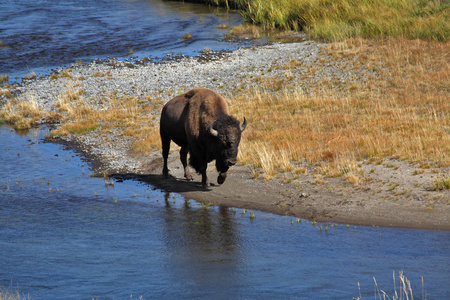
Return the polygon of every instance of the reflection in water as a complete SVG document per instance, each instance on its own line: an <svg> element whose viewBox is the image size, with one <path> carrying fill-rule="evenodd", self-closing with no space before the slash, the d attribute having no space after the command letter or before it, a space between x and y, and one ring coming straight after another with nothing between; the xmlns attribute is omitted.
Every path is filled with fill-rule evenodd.
<svg viewBox="0 0 450 300"><path fill-rule="evenodd" d="M393 296L392 272L403 270L410 281L415 295L421 294L423 277L428 299L447 299L450 292L448 284L450 233L438 231L344 226L330 227L328 232L319 230L308 221L291 224L291 218L256 212L254 221L240 209L235 212L225 207L209 207L173 194L155 190L146 183L133 181L116 182L115 187L106 187L102 178L90 177L88 165L74 152L62 150L60 146L41 142L46 130L31 129L28 135L20 136L4 125L0 130L0 235L0 285L7 287L11 284L35 299L112 299L140 298L212 298L217 299L256 298L351 299L359 295L357 282L360 282L362 298L369 299L373 297L373 277L377 279L378 287Z"/></svg>
<svg viewBox="0 0 450 300"><path fill-rule="evenodd" d="M211 213L211 208L205 205L200 208L192 209L189 201L185 201L182 209L173 209L171 205L170 193L165 193L166 213L164 230L165 236L170 237L166 242L166 246L171 250L166 262L167 271L171 273L175 282L182 281L187 285L192 287L192 291L195 291L195 287L201 287L202 291L192 296L226 295L229 288L237 285L241 279L239 268L241 264L238 246L240 242L228 209L220 206L216 213Z"/></svg>

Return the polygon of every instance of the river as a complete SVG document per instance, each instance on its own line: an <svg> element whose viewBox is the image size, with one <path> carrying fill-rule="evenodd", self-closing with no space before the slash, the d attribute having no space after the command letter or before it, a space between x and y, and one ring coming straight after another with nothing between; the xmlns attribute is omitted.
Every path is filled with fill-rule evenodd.
<svg viewBox="0 0 450 300"><path fill-rule="evenodd" d="M260 212L224 207L209 207L175 194L166 193L142 182L127 181L105 184L104 178L92 177L89 165L80 155L57 144L43 142L49 129L34 129L20 135L6 125L0 128L0 237L0 287L18 289L36 299L126 299L132 297L155 298L260 299L289 298L312 299L351 299L359 296L358 284L365 299L374 297L374 276L379 287L392 297L394 293L393 271L395 271L398 292L398 272L402 270L411 282L414 295L419 299L425 289L429 299L448 299L450 288L448 283L450 232L411 229L379 228L341 224L314 224L310 221Z"/></svg>
<svg viewBox="0 0 450 300"><path fill-rule="evenodd" d="M0 75L8 75L11 82L17 81L33 72L38 76L47 75L53 70L79 61L116 57L120 60L148 57L157 59L169 54L197 55L206 48L215 51L236 49L242 46L247 46L254 42L224 40L224 35L229 31L217 28L220 24L230 27L243 23L242 19L237 12L203 5L176 1L148 0L100 0L96 1L86 0L2 0L0 4ZM190 34L192 39L181 39L185 34Z"/></svg>

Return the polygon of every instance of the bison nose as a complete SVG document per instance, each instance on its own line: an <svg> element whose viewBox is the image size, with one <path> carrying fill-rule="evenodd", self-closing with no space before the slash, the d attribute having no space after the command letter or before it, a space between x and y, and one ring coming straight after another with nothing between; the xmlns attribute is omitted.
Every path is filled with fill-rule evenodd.
<svg viewBox="0 0 450 300"><path fill-rule="evenodd" d="M226 163L228 167L230 167L236 164L236 160L227 160Z"/></svg>

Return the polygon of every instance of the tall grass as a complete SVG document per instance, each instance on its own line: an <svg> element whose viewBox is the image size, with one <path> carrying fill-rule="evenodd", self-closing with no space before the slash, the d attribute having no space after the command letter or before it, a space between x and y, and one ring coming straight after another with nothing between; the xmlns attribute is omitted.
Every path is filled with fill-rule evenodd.
<svg viewBox="0 0 450 300"><path fill-rule="evenodd" d="M388 293L380 289L375 278L374 278L374 286L375 294L374 292L375 299L379 299L405 300L414 299L413 295L413 291L411 285L411 283L404 274L403 271L399 271L398 280L398 287L396 279L395 272L393 270L393 275L394 291L392 296L390 298ZM427 293L424 289L423 276L422 278L422 293L421 300L427 300ZM361 290L359 297L357 297L352 299L359 300L364 300L361 296ZM357 287L361 288L360 287L359 282Z"/></svg>
<svg viewBox="0 0 450 300"><path fill-rule="evenodd" d="M20 293L18 289L16 290L18 291L13 292L8 289L3 289L5 288L0 287L0 300L23 300L32 299L28 296L24 295Z"/></svg>
<svg viewBox="0 0 450 300"><path fill-rule="evenodd" d="M419 38L442 41L447 41L450 34L450 3L445 0L380 0L376 1L370 0L362 0L358 1L350 0L209 0L217 4L237 7L247 21L270 28L277 28L298 30L303 28L311 37L328 40L340 40L353 37L396 37L400 36L413 39Z"/></svg>
<svg viewBox="0 0 450 300"><path fill-rule="evenodd" d="M30 96L28 101L19 101L11 100L4 105L0 111L0 121L10 124L14 125L16 129L25 129L31 127L43 117L46 115L38 105L34 96Z"/></svg>
<svg viewBox="0 0 450 300"><path fill-rule="evenodd" d="M243 136L239 159L244 163L262 167L267 177L273 176L274 170L282 171L287 156L294 163L319 166L325 176L345 176L358 183L358 161L365 159L379 161L386 157L393 157L412 162L428 161L438 166L450 166L450 103L448 99L450 82L449 45L435 42L412 41L401 39L384 41L377 44L364 40L358 39L329 45L327 52L319 59L326 65L328 61L351 61L351 67L360 66L373 72L371 77L357 80L358 84L331 80L324 85L319 83L308 97L301 86L305 80L291 76L290 80L284 80L282 85L274 84L279 78L254 78L258 85L244 93L236 95L232 100L235 114L247 117L250 126ZM287 62L283 68L291 68L293 74L309 73L308 69L294 70L304 66Z"/></svg>

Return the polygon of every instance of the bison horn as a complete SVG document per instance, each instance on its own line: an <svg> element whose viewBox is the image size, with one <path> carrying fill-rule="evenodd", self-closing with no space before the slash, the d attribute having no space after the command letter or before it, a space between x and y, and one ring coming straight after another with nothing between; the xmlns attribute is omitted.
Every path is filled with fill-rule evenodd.
<svg viewBox="0 0 450 300"><path fill-rule="evenodd" d="M213 128L214 125L216 121L214 121L214 123L213 121L209 127L209 131L211 135L217 137L219 133L218 132L217 130Z"/></svg>
<svg viewBox="0 0 450 300"><path fill-rule="evenodd" d="M241 132L243 132L245 129L247 125L247 121L245 117L244 118L242 125L240 127Z"/></svg>

